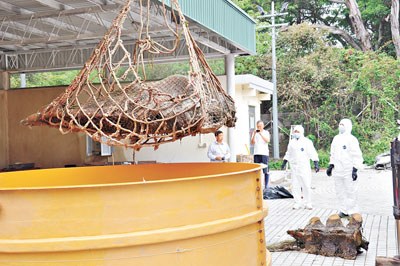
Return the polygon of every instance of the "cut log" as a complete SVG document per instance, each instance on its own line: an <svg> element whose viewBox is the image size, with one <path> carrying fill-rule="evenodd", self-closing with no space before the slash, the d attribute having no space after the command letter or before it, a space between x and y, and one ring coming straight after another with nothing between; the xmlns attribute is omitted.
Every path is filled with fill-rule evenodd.
<svg viewBox="0 0 400 266"><path fill-rule="evenodd" d="M338 217L340 216L336 214L329 216L326 224L327 227L343 227L343 224L340 217Z"/></svg>
<svg viewBox="0 0 400 266"><path fill-rule="evenodd" d="M328 256L335 256L347 259L356 259L357 254L362 253L361 249L368 250L368 246L369 242L364 239L362 235L362 216L359 214L353 214L350 218L348 224L344 226L339 216L336 214L329 217L325 226L318 217L312 217L304 229L288 230L287 233L293 237L297 246L303 251L314 254Z"/></svg>
<svg viewBox="0 0 400 266"><path fill-rule="evenodd" d="M384 257L376 257L376 266L392 266L396 265L399 266L400 264L400 258L396 257L392 258Z"/></svg>
<svg viewBox="0 0 400 266"><path fill-rule="evenodd" d="M296 240L287 240L281 242L268 245L267 244L267 248L270 252L274 252L291 251L298 251L301 249L297 244Z"/></svg>

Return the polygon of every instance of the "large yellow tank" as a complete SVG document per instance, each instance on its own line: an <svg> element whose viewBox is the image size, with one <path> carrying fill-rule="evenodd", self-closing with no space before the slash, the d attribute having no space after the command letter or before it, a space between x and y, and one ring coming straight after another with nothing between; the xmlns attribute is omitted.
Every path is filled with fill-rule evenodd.
<svg viewBox="0 0 400 266"><path fill-rule="evenodd" d="M258 164L238 163L188 163L184 164L165 164L112 166L54 169L0 173L0 265L15 266L81 266L130 266L169 266L235 266L270 265L270 256L266 250L263 219L267 214L267 209L263 208L262 191L260 180L261 169Z"/></svg>

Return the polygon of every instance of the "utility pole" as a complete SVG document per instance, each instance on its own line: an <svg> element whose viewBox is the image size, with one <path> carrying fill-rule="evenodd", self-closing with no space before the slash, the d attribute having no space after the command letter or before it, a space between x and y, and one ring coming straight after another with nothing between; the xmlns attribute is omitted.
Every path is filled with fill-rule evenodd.
<svg viewBox="0 0 400 266"><path fill-rule="evenodd" d="M272 72L273 94L273 115L272 113L273 121L273 155L275 159L279 159L279 137L278 102L277 90L276 67L276 27L284 26L288 25L287 23L283 24L275 24L275 17L279 16L283 16L289 13L275 13L274 0L271 3L271 14L259 16L258 18L271 18L271 25L258 27L258 29L272 28ZM261 9L263 8L258 8Z"/></svg>

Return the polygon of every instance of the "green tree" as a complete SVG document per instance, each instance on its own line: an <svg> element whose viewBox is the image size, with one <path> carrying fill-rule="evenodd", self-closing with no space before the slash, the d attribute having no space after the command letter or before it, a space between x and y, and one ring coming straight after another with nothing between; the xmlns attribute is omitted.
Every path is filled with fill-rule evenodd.
<svg viewBox="0 0 400 266"><path fill-rule="evenodd" d="M346 47L351 47L362 50L368 50L383 51L392 56L396 56L395 47L392 40L395 40L396 34L399 30L398 28L393 30L390 22L391 7L395 6L397 0L304 0L276 0L276 9L279 11L282 7L286 7L286 11L290 14L282 18L278 18L283 22L287 22L291 24L311 23L313 27L325 29L330 33L328 37ZM255 18L258 14L256 10L256 5L259 4L266 12L270 12L270 1L234 0L234 2ZM364 43L356 28L365 27L367 36L365 41L370 43L364 47ZM354 15L355 11L359 11L361 20L359 25L355 26ZM399 20L398 14L396 19Z"/></svg>
<svg viewBox="0 0 400 266"><path fill-rule="evenodd" d="M328 33L314 28L306 24L293 25L279 35L277 44L278 72L278 94L281 112L296 114L296 115L283 117L292 124L302 123L308 133L315 136L317 148L327 150L332 139L337 132L337 126L340 119L346 117L352 119L354 126L354 134L359 137L362 148L366 155L366 160L371 163L376 154L388 148L388 143L395 134L396 128L395 124L396 110L399 110L400 94L400 61L383 53L369 52L363 52L358 50L338 48L329 45ZM254 73L263 78L270 79L270 55L261 55L253 57L240 59L237 68L237 73Z"/></svg>

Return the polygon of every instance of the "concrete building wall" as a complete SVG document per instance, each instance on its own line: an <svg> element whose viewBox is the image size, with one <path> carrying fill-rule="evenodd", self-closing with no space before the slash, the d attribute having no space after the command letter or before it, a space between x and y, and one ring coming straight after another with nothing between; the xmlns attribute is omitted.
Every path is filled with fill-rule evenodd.
<svg viewBox="0 0 400 266"><path fill-rule="evenodd" d="M250 146L250 138L251 130L250 132L249 111L249 106L255 107L255 121L260 120L260 100L255 96L247 96L243 93L243 89L240 85L236 87L236 99L237 117L237 121L235 129L235 133L237 137L237 153L244 155L249 154Z"/></svg>
<svg viewBox="0 0 400 266"><path fill-rule="evenodd" d="M8 132L7 105L8 107L7 100L7 91L3 90L0 90L0 169L3 168L8 165Z"/></svg>
<svg viewBox="0 0 400 266"><path fill-rule="evenodd" d="M62 135L56 128L44 127L42 126L29 128L21 125L20 121L40 108L48 103L62 92L66 88L61 87L59 88L48 88L15 90L10 90L6 91L8 101L8 118L7 122L8 126L8 141L9 151L8 149L9 164L33 162L38 166L43 168L62 167L67 164L74 164L81 165L85 160L85 138L83 134L70 134ZM0 123L4 123L4 117L0 117ZM4 162L0 167L5 167Z"/></svg>

